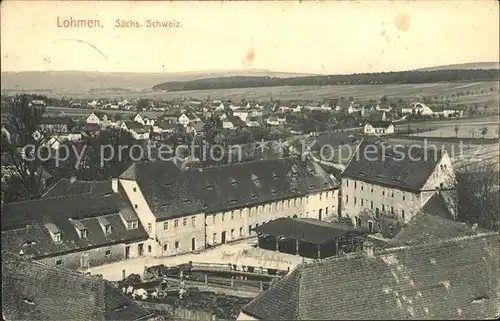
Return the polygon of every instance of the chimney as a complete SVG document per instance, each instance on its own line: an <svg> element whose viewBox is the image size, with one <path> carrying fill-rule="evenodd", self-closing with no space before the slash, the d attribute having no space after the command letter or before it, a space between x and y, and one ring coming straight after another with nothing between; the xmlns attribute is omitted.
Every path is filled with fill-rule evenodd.
<svg viewBox="0 0 500 321"><path fill-rule="evenodd" d="M372 242L367 241L363 243L363 251L369 259L370 258L374 256L374 250L373 248L374 246Z"/></svg>
<svg viewBox="0 0 500 321"><path fill-rule="evenodd" d="M116 178L112 178L111 183L113 192L116 193L118 193L118 179Z"/></svg>
<svg viewBox="0 0 500 321"><path fill-rule="evenodd" d="M73 184L76 180L76 175L75 177L74 175L70 177L70 183Z"/></svg>

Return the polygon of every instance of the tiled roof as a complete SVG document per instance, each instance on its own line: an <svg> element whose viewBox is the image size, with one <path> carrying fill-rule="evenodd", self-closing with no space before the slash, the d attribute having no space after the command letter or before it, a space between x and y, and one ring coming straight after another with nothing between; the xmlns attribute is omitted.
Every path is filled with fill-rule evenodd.
<svg viewBox="0 0 500 321"><path fill-rule="evenodd" d="M119 177L123 179L136 180L148 204L157 218L162 219L202 212L212 213L233 208L237 208L269 202L275 200L298 197L313 192L338 188L340 183L331 177L316 163L308 160L304 161L297 158L284 158L282 159L272 159L238 163L184 171L180 170L173 162L147 162L134 164Z"/></svg>
<svg viewBox="0 0 500 321"><path fill-rule="evenodd" d="M38 258L72 252L135 240L147 239L147 234L140 223L137 229L128 230L121 217L138 219L133 209L126 198L118 193L106 195L93 194L55 197L7 204L2 207L2 247L16 253L22 250L26 255ZM47 227L47 223L55 225L61 234L61 242L55 244ZM105 217L111 225L112 229L110 234L105 234L98 221L98 217ZM86 227L88 234L85 239L80 238L74 224L77 220Z"/></svg>
<svg viewBox="0 0 500 321"><path fill-rule="evenodd" d="M284 237L314 244L325 244L339 237L349 234L349 233L361 235L366 234L362 230L338 224L313 219L299 218L278 218L253 229L257 232L279 237Z"/></svg>
<svg viewBox="0 0 500 321"><path fill-rule="evenodd" d="M72 196L76 195L85 194L105 195L113 192L112 188L112 184L110 180L104 181L77 181L79 180L72 181L69 179L63 178L51 187L43 196L43 198L47 198L61 196Z"/></svg>
<svg viewBox="0 0 500 321"><path fill-rule="evenodd" d="M143 129L144 127L141 123L133 121L124 121L125 124L129 130L134 130Z"/></svg>
<svg viewBox="0 0 500 321"><path fill-rule="evenodd" d="M369 120L371 121L367 121L367 124L370 124L372 127L377 128L386 128L388 127L393 123L389 121L373 121Z"/></svg>
<svg viewBox="0 0 500 321"><path fill-rule="evenodd" d="M434 243L405 247L400 247L376 252L371 258L359 253L339 258L328 259L318 263L302 264L268 289L243 308L243 312L259 319L278 320L348 319L397 320L412 319L475 319L498 318L499 314L500 287L499 280L499 244L500 240L498 232L445 240Z"/></svg>
<svg viewBox="0 0 500 321"><path fill-rule="evenodd" d="M48 267L39 262L32 262L14 254L2 252L2 311L6 320L140 320L144 320L151 316L150 312L144 309L128 298L106 281L99 277L85 275L62 268L54 268Z"/></svg>
<svg viewBox="0 0 500 321"><path fill-rule="evenodd" d="M425 213L444 218L449 220L453 220L453 216L445 201L440 193L434 193L428 201L423 206L420 211Z"/></svg>
<svg viewBox="0 0 500 321"><path fill-rule="evenodd" d="M104 112L94 112L95 115L101 120L103 120L104 115L105 116L109 118L108 114Z"/></svg>
<svg viewBox="0 0 500 321"><path fill-rule="evenodd" d="M410 191L421 191L428 179L434 171L438 163L443 157L442 151L433 149L425 150L422 148L411 148L399 146L394 151L390 148L374 144L362 143L342 175L343 178L352 178L374 184Z"/></svg>

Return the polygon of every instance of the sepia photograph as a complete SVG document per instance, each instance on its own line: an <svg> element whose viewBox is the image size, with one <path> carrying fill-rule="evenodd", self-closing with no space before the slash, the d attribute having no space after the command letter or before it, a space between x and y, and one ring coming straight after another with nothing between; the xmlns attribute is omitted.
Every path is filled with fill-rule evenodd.
<svg viewBox="0 0 500 321"><path fill-rule="evenodd" d="M297 1L1 1L1 192L2 320L122 321L339 320L499 320L500 316L500 2L493 0Z"/></svg>

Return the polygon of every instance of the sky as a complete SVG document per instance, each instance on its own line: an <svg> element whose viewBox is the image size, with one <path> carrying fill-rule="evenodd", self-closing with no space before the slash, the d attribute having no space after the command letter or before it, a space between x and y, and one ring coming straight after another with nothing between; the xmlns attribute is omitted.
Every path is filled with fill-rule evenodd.
<svg viewBox="0 0 500 321"><path fill-rule="evenodd" d="M74 70L112 72L167 72L262 69L283 72L333 74L409 70L424 67L459 63L499 61L499 4L496 0L422 1L355 1L344 2L332 1L220 2L216 1L204 2L87 2L1 1L1 71L33 71ZM101 28L61 28L56 25L70 19L100 20ZM147 28L146 19L179 22L179 28ZM137 21L143 26L139 28L115 28L116 19Z"/></svg>

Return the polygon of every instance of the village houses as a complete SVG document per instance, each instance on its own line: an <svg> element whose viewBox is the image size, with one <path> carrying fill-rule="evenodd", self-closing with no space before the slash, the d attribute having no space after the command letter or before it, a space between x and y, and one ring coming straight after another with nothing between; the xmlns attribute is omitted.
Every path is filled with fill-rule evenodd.
<svg viewBox="0 0 500 321"><path fill-rule="evenodd" d="M392 122L382 121L370 121L366 122L363 128L363 133L369 135L374 135L376 136L393 134L395 130L394 124Z"/></svg>

